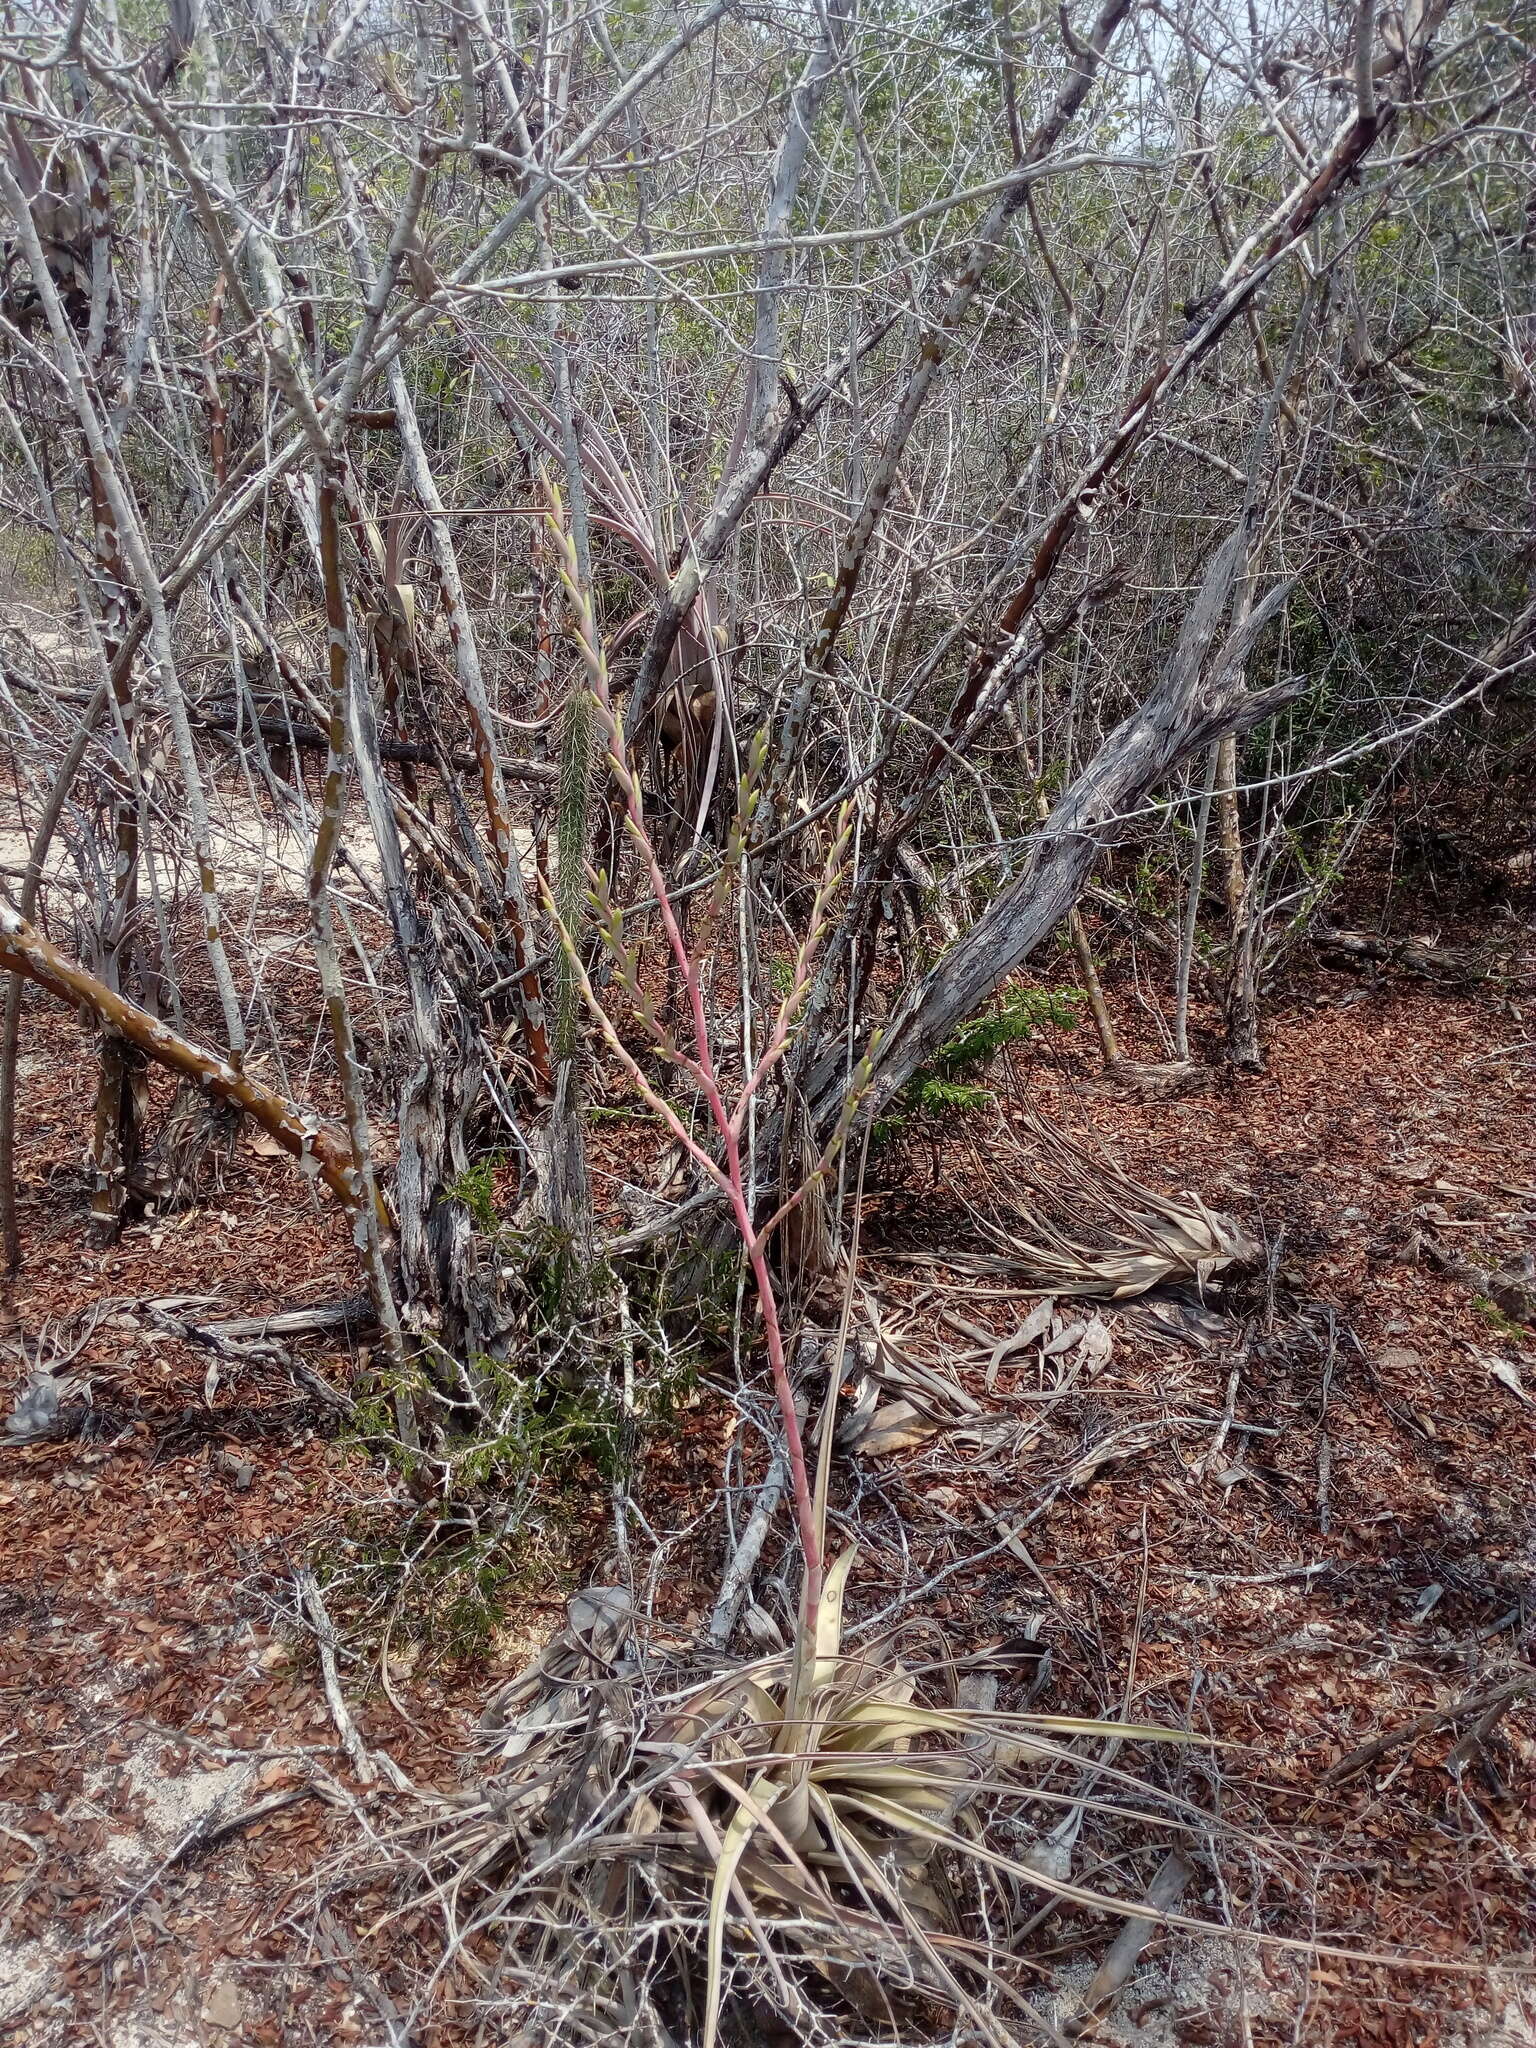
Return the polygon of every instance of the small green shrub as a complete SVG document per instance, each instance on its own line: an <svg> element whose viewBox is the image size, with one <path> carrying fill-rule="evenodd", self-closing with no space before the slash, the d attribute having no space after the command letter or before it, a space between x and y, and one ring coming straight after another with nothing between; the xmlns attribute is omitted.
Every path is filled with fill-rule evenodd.
<svg viewBox="0 0 1536 2048"><path fill-rule="evenodd" d="M576 1465L586 1462L610 1483L621 1476L626 1464L626 1418L614 1389L601 1382L566 1387L555 1375L531 1376L504 1362L480 1357L473 1368L481 1404L493 1422L452 1455L455 1480L461 1487L532 1485L543 1479L567 1479Z"/></svg>
<svg viewBox="0 0 1536 2048"><path fill-rule="evenodd" d="M563 1553L597 1489L617 1482L632 1462L640 1429L654 1417L668 1419L680 1395L674 1383L646 1391L645 1408L629 1414L615 1388L597 1379L569 1385L556 1371L528 1372L526 1362L477 1357L468 1369L475 1402L437 1412L473 1422L449 1422L436 1447L448 1470L435 1466L432 1483L441 1496L401 1519L397 1508L363 1510L315 1562L323 1583L336 1591L336 1612L353 1640L418 1642L434 1663L460 1666L484 1654L504 1621L510 1597L522 1589L548 1597L550 1541ZM423 1460L397 1441L388 1388L374 1390L357 1411L356 1433L374 1453L382 1444L397 1469L408 1477Z"/></svg>
<svg viewBox="0 0 1536 2048"><path fill-rule="evenodd" d="M1009 986L993 1008L961 1026L939 1051L934 1060L907 1084L900 1098L902 1108L872 1124L871 1141L876 1147L895 1138L913 1115L968 1115L984 1110L995 1100L990 1089L960 1077L983 1068L1005 1046L1030 1040L1041 1028L1076 1029L1082 993L1074 988L1043 989Z"/></svg>
<svg viewBox="0 0 1536 2048"><path fill-rule="evenodd" d="M377 1656L387 1644L396 1654L408 1644L417 1645L429 1664L439 1667L472 1666L489 1652L517 1593L547 1599L565 1547L565 1531L547 1517L532 1525L519 1514L503 1515L490 1525L434 1502L403 1519L396 1508L379 1505L359 1510L312 1561L331 1611L350 1647Z"/></svg>
<svg viewBox="0 0 1536 2048"><path fill-rule="evenodd" d="M449 1197L463 1204L468 1211L477 1229L487 1235L494 1235L501 1221L496 1206L496 1175L504 1160L502 1154L492 1154L480 1159L464 1169L445 1189Z"/></svg>
<svg viewBox="0 0 1536 2048"><path fill-rule="evenodd" d="M1492 1300L1482 1294L1473 1297L1473 1306L1489 1322L1495 1334L1506 1339L1522 1341L1528 1338L1529 1332L1523 1325L1512 1318Z"/></svg>
<svg viewBox="0 0 1536 2048"><path fill-rule="evenodd" d="M930 1074L916 1078L904 1093L904 1099L915 1112L935 1114L949 1111L964 1114L982 1110L994 1100L992 1091L978 1085L950 1080Z"/></svg>
<svg viewBox="0 0 1536 2048"><path fill-rule="evenodd" d="M950 1078L987 1063L1004 1046L1029 1040L1045 1026L1066 1030L1075 1029L1078 1022L1077 1007L1083 999L1078 989L1029 989L1010 985L992 1010L966 1023L944 1045L926 1072ZM941 1101L940 1107L957 1106Z"/></svg>

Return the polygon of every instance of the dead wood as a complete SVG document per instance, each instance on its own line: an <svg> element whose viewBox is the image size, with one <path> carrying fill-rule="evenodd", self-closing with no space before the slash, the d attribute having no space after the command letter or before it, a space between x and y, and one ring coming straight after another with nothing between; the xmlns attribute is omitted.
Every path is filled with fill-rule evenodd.
<svg viewBox="0 0 1536 2048"><path fill-rule="evenodd" d="M1211 1070L1202 1063L1193 1059L1164 1062L1147 1062L1119 1059L1107 1065L1095 1084L1097 1091L1106 1094L1121 1094L1149 1102L1169 1100L1209 1091L1213 1080Z"/></svg>
<svg viewBox="0 0 1536 2048"><path fill-rule="evenodd" d="M1259 637L1283 607L1290 586L1274 586L1235 631L1216 646L1243 550L1244 531L1238 527L1215 553L1163 679L1147 701L1119 725L1050 812L1024 869L903 1003L872 1057L860 1115L873 1116L918 1072L1067 916L1080 899L1101 852L1124 832L1126 821L1176 764L1214 739L1260 725L1302 692L1301 678L1254 692L1246 686L1245 663ZM822 1128L834 1125L846 1095L845 1061L840 1055L822 1058L813 1069L806 1091Z"/></svg>
<svg viewBox="0 0 1536 2048"><path fill-rule="evenodd" d="M1494 1270L1466 1258L1448 1247L1429 1231L1418 1236L1418 1247L1435 1266L1452 1277L1463 1282L1513 1320L1525 1323L1536 1323L1536 1261L1528 1260L1520 1266Z"/></svg>
<svg viewBox="0 0 1536 2048"><path fill-rule="evenodd" d="M241 719L230 713L206 713L193 721L202 729L225 738L255 735L275 746L292 746L304 751L325 753L330 745L327 733L310 722L268 717ZM437 766L445 760L456 772L475 773L480 769L476 756L467 752L445 752L436 746L380 737L378 744L380 759L394 763ZM529 785L548 787L556 783L558 772L554 766L510 756L497 756L502 775Z"/></svg>
<svg viewBox="0 0 1536 2048"><path fill-rule="evenodd" d="M1383 1756L1431 1732L1483 1714L1496 1706L1503 1707L1536 1688L1536 1671L1526 1667L1492 1688L1481 1688L1448 1705L1429 1709L1408 1721L1369 1740L1323 1773L1321 1783L1327 1786L1340 1785Z"/></svg>
<svg viewBox="0 0 1536 2048"><path fill-rule="evenodd" d="M353 1296L341 1302L302 1309L282 1310L268 1315L224 1319L212 1322L197 1322L189 1325L189 1335L214 1341L259 1338L285 1338L345 1334L354 1337L365 1333L376 1324L376 1312L367 1296Z"/></svg>
<svg viewBox="0 0 1536 2048"><path fill-rule="evenodd" d="M246 1113L308 1174L319 1176L350 1209L358 1206L359 1186L351 1152L344 1135L312 1111L281 1096L224 1057L184 1037L71 960L7 904L0 901L0 968L32 981L66 1003L86 1009L153 1060L191 1080L217 1100Z"/></svg>
<svg viewBox="0 0 1536 2048"><path fill-rule="evenodd" d="M1095 2016L1132 1977L1144 1949L1158 1927L1156 1918L1128 1919L1083 1995L1081 2013L1067 2023L1066 2032L1074 2038L1091 2028ZM1175 1849L1166 1856L1147 1889L1147 1904L1160 1913L1176 1905L1195 1873L1193 1864L1183 1850Z"/></svg>
<svg viewBox="0 0 1536 2048"><path fill-rule="evenodd" d="M1413 937L1394 939L1375 933L1328 928L1317 930L1313 941L1320 951L1340 955L1348 959L1398 967L1409 974L1467 982L1484 979L1490 970L1486 958L1475 949L1444 947Z"/></svg>

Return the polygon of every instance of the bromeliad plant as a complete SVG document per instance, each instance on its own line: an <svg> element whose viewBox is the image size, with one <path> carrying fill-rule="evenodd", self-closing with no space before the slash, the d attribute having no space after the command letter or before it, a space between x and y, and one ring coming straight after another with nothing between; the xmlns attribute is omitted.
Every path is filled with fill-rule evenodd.
<svg viewBox="0 0 1536 2048"><path fill-rule="evenodd" d="M1210 1817L1071 1747L1075 1739L1181 1739L1158 1728L987 1710L947 1656L916 1670L902 1663L895 1634L849 1649L841 1609L854 1554L848 1550L828 1570L815 1632L785 1653L704 1681L639 1650L627 1592L595 1587L571 1601L567 1629L487 1703L480 1778L444 1813L408 1830L416 1870L444 1924L447 1968L470 1984L471 2007L516 2013L518 2040L582 2045L604 2038L701 2046L766 2036L812 2044L869 2039L962 2038L994 2048L1037 2037L1039 2020L1018 1988L1022 1940L1043 1892L1065 1903L1145 1918L1144 1901L1112 1898L998 1847L993 1815L1016 1841L1024 1802L1044 1801L1136 1828L1209 1827Z"/></svg>
<svg viewBox="0 0 1536 2048"><path fill-rule="evenodd" d="M1072 1737L1169 1737L1160 1729L987 1711L966 1696L947 1651L924 1674L901 1662L898 1631L855 1651L844 1645L843 1606L856 1551L824 1561L837 1374L831 1376L814 1483L808 1468L767 1246L805 1188L789 1193L764 1225L755 1220L742 1151L749 1108L793 1042L849 836L849 817L839 819L799 950L757 1058L728 1089L713 1040L700 964L745 868L766 749L753 743L730 840L690 942L651 840L610 697L602 646L553 486L545 481L548 524L623 816L684 994L690 1042L680 1043L642 982L640 957L606 875L592 874L588 902L620 992L652 1053L702 1101L708 1120L696 1132L640 1062L585 969L573 932L556 916L572 977L629 1084L723 1196L752 1276L790 1464L802 1580L798 1629L782 1655L700 1681L696 1665L642 1655L622 1589L594 1589L571 1603L571 1625L487 1710L483 1785L414 1835L419 1866L445 1918L447 1963L472 1980L476 2005L514 2000L529 2039L584 2041L618 2030L625 2039L718 2041L725 2013L778 2013L802 2042L838 2038L850 2013L886 2033L901 2011L909 2028L944 2012L985 2043L1013 2042L1027 2007L1010 1980L1009 1903L1022 1884L1114 1910L1118 1903L1036 1871L990 1846L976 1801L1067 1796L1041 1787L1042 1766L1101 1775L1067 1803L1091 1807L1101 1779L1136 1782L1070 1748ZM860 1077L816 1174L827 1171L860 1101Z"/></svg>

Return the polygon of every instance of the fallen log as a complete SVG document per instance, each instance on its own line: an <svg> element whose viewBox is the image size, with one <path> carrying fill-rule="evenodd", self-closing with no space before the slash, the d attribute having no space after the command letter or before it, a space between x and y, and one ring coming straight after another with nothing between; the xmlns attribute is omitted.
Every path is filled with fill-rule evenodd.
<svg viewBox="0 0 1536 2048"><path fill-rule="evenodd" d="M275 1339L343 1334L354 1335L375 1327L378 1314L366 1294L331 1304L214 1321L189 1321L188 1334L215 1342L222 1340Z"/></svg>
<svg viewBox="0 0 1536 2048"><path fill-rule="evenodd" d="M1448 1247L1427 1231L1418 1242L1425 1256L1443 1272L1462 1283L1512 1321L1530 1324L1536 1321L1536 1262L1496 1269L1479 1264Z"/></svg>
<svg viewBox="0 0 1536 2048"><path fill-rule="evenodd" d="M1440 947L1415 937L1393 938L1374 933L1322 927L1314 935L1314 944L1321 950L1337 953L1350 959L1395 966L1413 974L1469 980L1485 979L1488 969L1484 959L1472 949Z"/></svg>
<svg viewBox="0 0 1536 2048"><path fill-rule="evenodd" d="M70 1006L88 1008L104 1027L115 1032L158 1063L191 1080L217 1100L248 1114L311 1178L320 1177L349 1209L357 1209L363 1188L346 1135L315 1112L280 1095L223 1056L184 1037L69 958L26 921L10 904L0 899L0 968L32 981Z"/></svg>

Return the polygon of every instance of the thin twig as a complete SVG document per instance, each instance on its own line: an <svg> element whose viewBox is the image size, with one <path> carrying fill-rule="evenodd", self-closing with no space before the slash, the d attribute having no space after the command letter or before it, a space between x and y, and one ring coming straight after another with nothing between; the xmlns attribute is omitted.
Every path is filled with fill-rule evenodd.
<svg viewBox="0 0 1536 2048"><path fill-rule="evenodd" d="M334 1628L314 1574L305 1568L297 1574L296 1581L301 1600L316 1635L326 1699L343 1746L361 1783L371 1785L376 1782L378 1773L347 1706L339 1679Z"/></svg>
<svg viewBox="0 0 1536 2048"><path fill-rule="evenodd" d="M1321 1784L1331 1786L1341 1784L1393 1750L1439 1728L1449 1726L1472 1715L1483 1715L1497 1706L1501 1711L1516 1699L1536 1687L1536 1669L1525 1668L1490 1690L1470 1692L1452 1705L1428 1709L1415 1718L1366 1742L1322 1774Z"/></svg>

